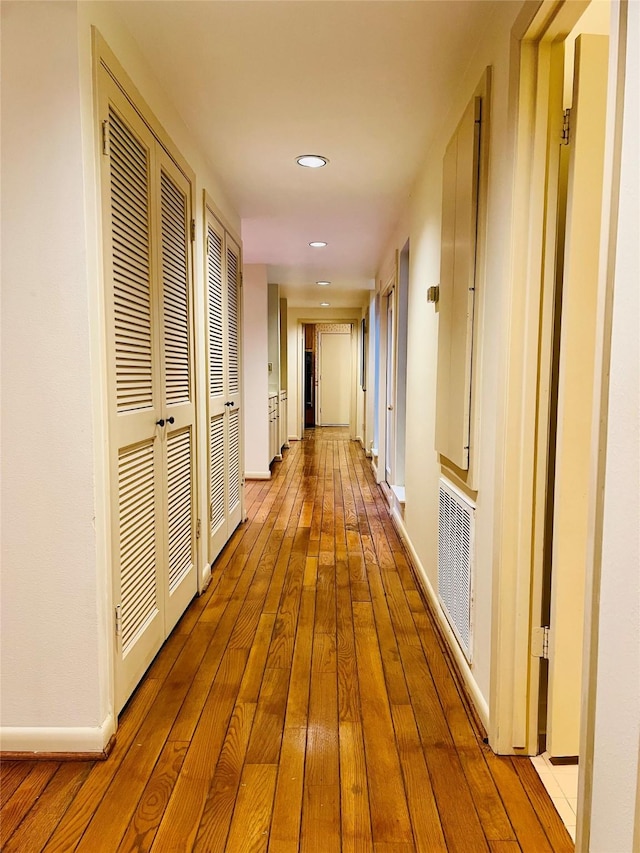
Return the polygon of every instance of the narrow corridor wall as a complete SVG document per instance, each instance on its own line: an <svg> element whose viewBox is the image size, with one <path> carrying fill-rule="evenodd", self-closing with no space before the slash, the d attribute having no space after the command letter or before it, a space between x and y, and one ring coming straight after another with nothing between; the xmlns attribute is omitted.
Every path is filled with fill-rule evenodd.
<svg viewBox="0 0 640 853"><path fill-rule="evenodd" d="M93 93L92 27L97 27L146 102L196 174L195 307L197 382L203 388L205 359L205 316L203 198L206 188L229 229L239 235L240 220L226 198L210 162L178 115L156 74L120 22L117 3L37 2L2 2L2 224L3 246L2 411L3 465L2 490L3 653L1 662L3 749L102 751L113 731L113 630L105 389L105 330L100 237L99 152ZM199 506L206 508L206 395L200 393L198 411L200 465ZM201 548L198 556L201 579L206 576L206 556Z"/></svg>
<svg viewBox="0 0 640 853"><path fill-rule="evenodd" d="M508 286L508 243L503 236L509 233L511 177L506 134L511 28L522 4L509 2L498 5L479 38L477 50L461 71L457 94L447 114L441 116L407 206L408 225L400 224L383 257L380 269L386 268L394 251L400 251L409 237L411 247L408 308L406 474L405 532L428 582L437 591L438 513L438 481L442 469L434 447L438 318L437 309L426 301L426 289L439 283L442 197L442 164L445 148L486 67L491 65L492 77L486 235L486 260L482 289L476 294L477 330L473 359L473 393L476 401L475 454L477 489L474 607L474 651L471 673L484 714L488 714L491 667L491 621L493 570L493 532L498 496L495 476L499 374Z"/></svg>
<svg viewBox="0 0 640 853"><path fill-rule="evenodd" d="M83 148L79 95L80 74L75 3L8 3L2 3L2 626L2 749L102 749L114 729L106 700L108 669L99 640L104 631L97 597L103 594L96 529L97 496L94 478L94 447L87 253L84 215Z"/></svg>

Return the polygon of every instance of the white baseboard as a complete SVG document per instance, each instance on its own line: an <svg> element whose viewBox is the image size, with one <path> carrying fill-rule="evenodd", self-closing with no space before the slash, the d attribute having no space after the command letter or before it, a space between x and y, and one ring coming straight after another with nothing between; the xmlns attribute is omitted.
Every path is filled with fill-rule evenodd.
<svg viewBox="0 0 640 853"><path fill-rule="evenodd" d="M245 472L245 480L266 480L271 479L271 474L270 469L266 471L258 472Z"/></svg>
<svg viewBox="0 0 640 853"><path fill-rule="evenodd" d="M0 727L0 748L1 752L21 753L25 752L42 753L93 753L102 754L116 730L115 719L111 713L99 727Z"/></svg>
<svg viewBox="0 0 640 853"><path fill-rule="evenodd" d="M436 593L408 535L403 520L398 511L397 506L393 508L392 517L398 531L411 556L412 560L442 632L445 636L484 728L489 732L489 706L474 677L468 662L460 647L445 615Z"/></svg>
<svg viewBox="0 0 640 853"><path fill-rule="evenodd" d="M364 439L360 436L358 436L357 439L360 443L365 455L367 458L371 458L372 454L370 449L367 449L365 443Z"/></svg>
<svg viewBox="0 0 640 853"><path fill-rule="evenodd" d="M209 585L212 576L211 567L210 563L206 563L203 569L201 577L201 583L199 591L199 595L202 595L206 590Z"/></svg>

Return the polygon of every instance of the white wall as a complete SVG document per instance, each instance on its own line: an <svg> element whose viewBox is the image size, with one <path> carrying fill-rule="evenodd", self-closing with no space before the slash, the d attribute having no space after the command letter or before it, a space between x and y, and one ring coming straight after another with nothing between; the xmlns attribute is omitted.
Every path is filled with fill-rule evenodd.
<svg viewBox="0 0 640 853"><path fill-rule="evenodd" d="M498 380L508 288L508 242L511 181L506 130L511 28L522 4L506 2L500 5L479 41L476 52L462 70L456 96L447 115L442 116L408 203L409 222L398 228L381 261L380 270L388 266L394 251L401 251L408 237L411 246L408 305L407 389L405 477L405 531L430 585L437 590L438 480L441 470L434 447L438 314L433 305L426 303L426 289L439 282L442 192L442 162L445 148L487 65L492 67L486 267L484 288L475 295L479 332L474 341L474 390L479 406L477 413L477 483L474 656L471 672L486 712L489 699L491 663L491 620L493 573L493 532L496 503L495 469Z"/></svg>
<svg viewBox="0 0 640 853"><path fill-rule="evenodd" d="M104 332L98 154L94 107L91 27L95 24L159 121L194 171L196 364L198 387L204 387L205 280L203 242L203 197L206 189L229 229L239 235L240 225L204 152L200 151L133 41L118 21L118 3L2 2L2 297L2 441L2 560L3 652L1 660L3 749L102 750L112 732L113 683L111 573ZM199 507L206 507L206 394L198 395L199 476ZM202 538L198 558L203 577L207 568Z"/></svg>
<svg viewBox="0 0 640 853"><path fill-rule="evenodd" d="M250 478L270 478L269 461L268 384L268 327L267 322L268 298L267 270L265 265L244 265L243 270L243 358L245 465L245 475Z"/></svg>
<svg viewBox="0 0 640 853"><path fill-rule="evenodd" d="M640 77L640 3L629 2L626 41L625 93L620 166L620 189L615 243L610 247L614 263L613 303L604 484L600 578L593 596L596 637L594 652L595 699L592 766L586 770L594 775L588 824L591 840L580 848L596 853L637 849L634 845L634 821L640 821L637 811L640 727L640 306L638 279L640 264L638 237L640 226L640 159L638 145L640 127L638 81ZM619 13L619 5L614 3L614 13ZM616 203L612 212L615 227Z"/></svg>
<svg viewBox="0 0 640 853"><path fill-rule="evenodd" d="M85 749L102 749L105 732L98 731L107 716L108 669L98 637L102 630L98 600L103 580L97 557L90 328L84 214L83 160L77 30L75 3L6 3L2 3L2 633L1 661L3 749L65 748L71 728L79 728Z"/></svg>

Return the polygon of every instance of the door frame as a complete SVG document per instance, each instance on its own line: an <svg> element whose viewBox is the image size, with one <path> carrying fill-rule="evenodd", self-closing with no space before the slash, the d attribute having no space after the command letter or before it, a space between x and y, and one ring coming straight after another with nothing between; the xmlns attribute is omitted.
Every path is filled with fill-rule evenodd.
<svg viewBox="0 0 640 853"><path fill-rule="evenodd" d="M378 298L377 303L380 309L376 311L377 333L379 342L377 372L378 381L377 398L377 411L373 413L377 421L377 448L378 454L373 469L377 483L386 482L386 472L387 462L386 458L387 436L387 365L388 345L387 322L387 300L390 292L395 288L397 293L398 277L398 258L400 253L396 250L379 280ZM394 325L396 321L396 314L394 310ZM394 339L398 336L394 328Z"/></svg>
<svg viewBox="0 0 640 853"><path fill-rule="evenodd" d="M565 40L589 2L550 1L525 5L513 28L509 115L514 175L510 281L525 284L510 289L506 310L509 321L501 386L506 389L498 419L504 438L497 462L496 481L499 503L494 532L497 571L493 591L492 667L490 698L490 744L498 753L537 753L539 660L531 656L532 605L540 590L531 588L540 582L544 540L545 495L540 475L548 460L547 436L549 389L538 381L550 356L551 325L550 304L542 296L553 292L555 264L544 252L545 234L555 233L557 182L551 178L559 165L548 140L554 115L550 82L553 42Z"/></svg>
<svg viewBox="0 0 640 853"><path fill-rule="evenodd" d="M298 318L296 322L296 388L297 397L296 416L296 426L297 434L300 440L304 438L305 427L304 420L304 368L305 348L304 325L316 325L338 324L351 326L351 371L352 377L351 384L349 430L349 437L353 440L356 436L356 428L358 376L358 346L362 316L345 318L328 315L321 318L315 317L306 317Z"/></svg>
<svg viewBox="0 0 640 853"><path fill-rule="evenodd" d="M382 296L384 307L384 330L385 350L384 354L385 380L384 419L385 431L384 454L384 480L390 489L395 485L396 471L396 431L397 427L396 412L397 396L396 391L397 371L397 288L395 282L385 290Z"/></svg>
<svg viewBox="0 0 640 853"><path fill-rule="evenodd" d="M317 350L318 356L317 360L318 368L317 374L318 378L317 385L318 391L316 401L316 410L315 414L316 424L320 426L340 426L340 424L320 423L322 419L319 415L322 410L322 406L324 402L323 377L323 338L329 339L334 336L341 335L349 335L348 345L350 362L350 371L351 377L349 391L349 419L348 424L351 428L352 416L352 392L351 383L353 379L353 341L354 329L351 323L350 328L348 332L333 332L317 331Z"/></svg>
<svg viewBox="0 0 640 853"><path fill-rule="evenodd" d="M559 148L552 137L561 130L562 106L554 102L552 74L556 45L565 40L589 4L589 0L544 0L525 4L512 30L508 127L513 168L512 229L509 279L512 283L505 307L506 337L500 386L505 389L498 415L501 453L496 458L497 511L494 526L494 556L496 572L493 588L492 663L490 698L490 744L500 754L537 754L540 659L532 655L532 629L540 624L534 610L541 597L545 529L546 471L549 453L550 370L555 266L555 252L545 252L545 240L555 241Z"/></svg>

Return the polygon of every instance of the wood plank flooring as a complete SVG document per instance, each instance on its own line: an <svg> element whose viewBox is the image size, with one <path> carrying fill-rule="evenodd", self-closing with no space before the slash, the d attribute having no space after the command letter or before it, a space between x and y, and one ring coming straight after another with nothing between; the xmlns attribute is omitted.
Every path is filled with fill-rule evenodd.
<svg viewBox="0 0 640 853"><path fill-rule="evenodd" d="M482 739L441 646L438 631L418 589L407 558L361 449L340 429L307 430L304 441L292 444L270 481L246 484L248 521L241 525L216 563L208 591L192 603L124 710L113 752L104 763L5 761L0 769L0 847L5 851L154 851L269 851L275 853L350 851L397 853L432 851L552 853L574 850L572 843L528 759L496 758Z"/></svg>

